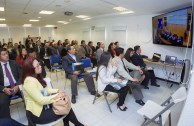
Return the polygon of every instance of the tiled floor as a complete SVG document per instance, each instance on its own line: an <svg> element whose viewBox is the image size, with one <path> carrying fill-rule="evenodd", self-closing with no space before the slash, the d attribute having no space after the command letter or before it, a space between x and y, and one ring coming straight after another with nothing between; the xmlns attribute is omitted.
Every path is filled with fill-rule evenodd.
<svg viewBox="0 0 194 126"><path fill-rule="evenodd" d="M136 103L132 95L127 95L125 104L129 108L124 112L119 110L116 106L117 101L113 102L111 106L113 112L111 114L106 104L104 97L100 97L100 98L96 100L95 104L92 104L94 97L95 96L90 95L88 91L84 82L80 83L79 83L78 87L79 93L77 98L77 102L76 104L72 104L72 107L77 116L78 119L85 124L89 126L140 126L143 121L144 121L143 117L138 114L137 110L142 107ZM155 102L160 104L162 102L174 92L179 86L175 84L172 88L168 88L169 85L166 84L166 82L158 80L158 84L162 85L161 86L160 88L151 86L149 90L143 89L142 90L144 97L143 101L151 100L155 101ZM13 106L11 106L11 112L12 118L24 124L27 124L27 120L25 116L24 106L23 103ZM51 78L54 88L64 89L65 81L64 73L58 72L59 79L57 83L57 81L55 73L51 73ZM176 126L179 118L182 107L182 104L176 104L172 109L172 126ZM67 82L65 90L70 96L71 94L70 86L70 82L68 79ZM113 95L108 97L109 101L114 100L115 96L117 95ZM56 126L61 126L64 124L61 122ZM50 77L50 72L48 72L46 76ZM168 125L168 122L165 124ZM73 126L73 124L70 125Z"/></svg>

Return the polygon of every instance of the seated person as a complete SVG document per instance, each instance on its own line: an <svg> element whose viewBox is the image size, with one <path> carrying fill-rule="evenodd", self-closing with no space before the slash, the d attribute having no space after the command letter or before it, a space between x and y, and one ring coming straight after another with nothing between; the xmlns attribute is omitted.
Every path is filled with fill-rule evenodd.
<svg viewBox="0 0 194 126"><path fill-rule="evenodd" d="M149 79L149 74L145 73L143 75L142 73L141 80L141 85L145 86L144 87L144 89L149 89L148 85L149 81L150 77ZM128 48L124 56L124 57L128 62L132 63L132 57L134 53L134 50L132 48Z"/></svg>
<svg viewBox="0 0 194 126"><path fill-rule="evenodd" d="M62 63L63 67L65 71L67 78L71 79L71 83L72 99L72 103L76 103L76 97L78 94L77 88L78 78L79 74L80 76L80 71L73 71L72 68L72 64L75 63L81 62L81 60L79 56L75 54L75 50L74 46L67 46L67 49L68 53L64 58L63 56ZM83 72L85 73L82 73L83 78L86 83L87 86L89 91L92 94L90 95L94 95L96 94L94 82L92 75L89 74L89 73Z"/></svg>
<svg viewBox="0 0 194 126"><path fill-rule="evenodd" d="M147 70L146 65L144 62L142 57L141 56L141 50L140 45L139 47L138 45L134 47L134 51L135 51L134 55L132 57L132 61L134 65L139 66L144 70L145 74L148 74L151 80L151 85L154 86L159 87L161 86L156 83L156 78L153 70Z"/></svg>
<svg viewBox="0 0 194 126"><path fill-rule="evenodd" d="M91 57L92 55L92 50L87 44L86 46L85 40L82 40L81 43L81 45L79 49L78 53L81 58Z"/></svg>
<svg viewBox="0 0 194 126"><path fill-rule="evenodd" d="M122 111L126 111L127 108L124 103L126 96L128 92L128 88L127 86L123 86L121 89L117 90L110 85L110 83L121 83L122 81L122 79L118 79L114 77L114 75L117 69L117 64L115 63L113 63L113 67L111 64L112 60L111 54L108 52L103 52L101 56L97 70L97 74L96 79L98 83L98 89L101 90L114 92L119 93L119 102L117 103L117 107Z"/></svg>
<svg viewBox="0 0 194 126"><path fill-rule="evenodd" d="M27 56L27 52L25 48L21 48L23 49L19 50L19 56L16 57L16 60L22 69L23 60L24 61L25 60ZM29 48L32 49L34 48Z"/></svg>
<svg viewBox="0 0 194 126"><path fill-rule="evenodd" d="M42 68L42 70L41 74L44 79L46 76L46 71L44 67L44 64L42 60L37 58L37 55L36 50L32 49L29 49L28 51L29 57L33 57L37 59L40 64Z"/></svg>
<svg viewBox="0 0 194 126"><path fill-rule="evenodd" d="M18 83L20 78L20 75L21 73L19 64L15 61L13 60L9 60L9 58L8 51L4 48L0 48L0 64L1 62L0 69L0 119L3 118L11 118L10 113L10 109L9 109L11 98L14 95L21 96L19 89Z"/></svg>
<svg viewBox="0 0 194 126"><path fill-rule="evenodd" d="M127 84L131 89L135 98L136 102L137 103L141 105L144 105L145 104L142 99L143 99L143 94L142 94L140 85L141 75L143 73L141 69L138 67L132 64L122 57L124 57L124 49L119 47L115 49L116 53L116 56L112 59L112 63L116 62L117 64L117 71L115 75L118 78L123 78L129 81L128 82ZM133 70L132 72L129 72L128 69Z"/></svg>
<svg viewBox="0 0 194 126"><path fill-rule="evenodd" d="M23 68L21 82L23 85L23 90L26 106L26 110L29 116L29 117L33 123L44 124L49 123L55 121L63 116L64 115L56 115L51 107L49 107L46 109L45 110L45 105L49 105L53 103L58 101L60 97L64 97L64 95L68 95L63 91L58 89L52 89L48 88L46 82L45 82L40 74L41 74L42 69L38 61L33 57L29 57L24 61L23 66ZM69 113L67 115L63 120L64 126L69 126L69 121L73 123L76 126L83 126L83 124L78 121L74 112L72 108ZM43 93L42 95L41 91L45 91L50 96L43 96Z"/></svg>
<svg viewBox="0 0 194 126"><path fill-rule="evenodd" d="M96 52L96 56L97 62L99 62L101 54L105 51L104 50L105 46L103 42L100 42L100 48L98 48L98 50Z"/></svg>
<svg viewBox="0 0 194 126"><path fill-rule="evenodd" d="M115 55L116 55L115 48L116 47L114 43L112 42L111 42L108 47L108 52L110 52L112 57L113 59Z"/></svg>

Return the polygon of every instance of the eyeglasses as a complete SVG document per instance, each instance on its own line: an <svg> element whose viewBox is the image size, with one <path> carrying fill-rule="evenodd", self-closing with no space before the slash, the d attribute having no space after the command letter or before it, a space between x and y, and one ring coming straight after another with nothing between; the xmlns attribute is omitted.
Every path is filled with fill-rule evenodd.
<svg viewBox="0 0 194 126"><path fill-rule="evenodd" d="M35 69L41 67L41 66L38 62L37 66L34 67Z"/></svg>

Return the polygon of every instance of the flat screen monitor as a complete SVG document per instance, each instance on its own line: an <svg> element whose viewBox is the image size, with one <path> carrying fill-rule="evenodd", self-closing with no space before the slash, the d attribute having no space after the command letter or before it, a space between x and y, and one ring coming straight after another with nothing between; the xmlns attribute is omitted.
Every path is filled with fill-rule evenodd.
<svg viewBox="0 0 194 126"><path fill-rule="evenodd" d="M153 38L153 43L156 44L167 45L172 46L187 47L191 48L192 46L193 27L192 20L192 7L189 7L185 8L171 12L153 17L152 20Z"/></svg>

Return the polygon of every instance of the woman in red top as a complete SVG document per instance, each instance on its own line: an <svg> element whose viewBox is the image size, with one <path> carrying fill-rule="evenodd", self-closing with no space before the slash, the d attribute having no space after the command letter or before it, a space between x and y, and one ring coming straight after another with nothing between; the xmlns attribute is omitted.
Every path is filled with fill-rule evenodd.
<svg viewBox="0 0 194 126"><path fill-rule="evenodd" d="M26 58L27 56L27 52L25 48L22 48L19 52L19 56L17 56L16 60L22 69L23 62Z"/></svg>

